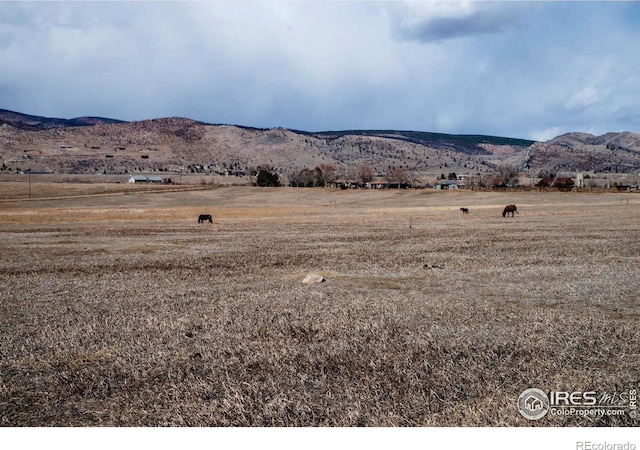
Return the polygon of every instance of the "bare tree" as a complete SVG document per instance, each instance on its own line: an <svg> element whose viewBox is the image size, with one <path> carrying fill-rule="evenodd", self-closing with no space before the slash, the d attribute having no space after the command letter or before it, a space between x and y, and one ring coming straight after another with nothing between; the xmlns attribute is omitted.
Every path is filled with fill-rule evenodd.
<svg viewBox="0 0 640 450"><path fill-rule="evenodd" d="M357 167L356 176L356 181L360 184L364 184L372 181L375 174L375 169L369 165L364 163Z"/></svg>
<svg viewBox="0 0 640 450"><path fill-rule="evenodd" d="M389 177L389 181L393 181L401 183L408 183L411 181L408 173L407 170L401 167L394 167Z"/></svg>
<svg viewBox="0 0 640 450"><path fill-rule="evenodd" d="M321 186L325 186L332 182L336 180L337 176L337 170L334 164L323 164L315 168L319 171L319 181Z"/></svg>
<svg viewBox="0 0 640 450"><path fill-rule="evenodd" d="M479 172L474 175L468 178L466 183L469 188L473 190L473 189L477 189L486 188L488 185L488 181L485 175L484 175Z"/></svg>
<svg viewBox="0 0 640 450"><path fill-rule="evenodd" d="M497 167L496 184L503 185L514 185L518 183L518 170L514 166L507 164L502 164Z"/></svg>
<svg viewBox="0 0 640 450"><path fill-rule="evenodd" d="M314 169L304 168L299 171L292 171L290 176L292 183L299 187L299 186L310 187L316 187L321 186L323 187L336 180L336 170L335 166L322 164L313 168Z"/></svg>

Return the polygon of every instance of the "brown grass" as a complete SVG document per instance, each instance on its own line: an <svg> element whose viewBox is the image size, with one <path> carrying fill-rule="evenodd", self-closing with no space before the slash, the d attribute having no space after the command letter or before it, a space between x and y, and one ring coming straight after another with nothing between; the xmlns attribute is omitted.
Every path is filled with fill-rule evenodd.
<svg viewBox="0 0 640 450"><path fill-rule="evenodd" d="M450 193L427 191L335 191L319 189L220 188L211 190L0 202L0 318L0 424L7 426L157 426L637 426L630 417L548 417L532 423L519 415L515 403L523 389L623 391L638 385L640 264L640 196L633 194ZM306 286L300 281L311 272L323 274L327 282ZM521 215L504 219L500 212L507 203L516 203ZM197 224L199 213L213 213L214 224ZM470 207L470 215L461 215L460 206Z"/></svg>

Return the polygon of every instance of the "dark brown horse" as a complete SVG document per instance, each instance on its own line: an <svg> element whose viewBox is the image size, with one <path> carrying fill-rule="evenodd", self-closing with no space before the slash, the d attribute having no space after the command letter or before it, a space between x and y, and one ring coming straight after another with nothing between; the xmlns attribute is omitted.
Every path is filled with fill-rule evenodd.
<svg viewBox="0 0 640 450"><path fill-rule="evenodd" d="M514 217L514 213L519 213L517 210L516 205L510 204L512 205L507 205L504 209L502 214L504 218L505 217L510 213L511 213L511 217Z"/></svg>
<svg viewBox="0 0 640 450"><path fill-rule="evenodd" d="M201 214L198 219L198 223L202 223L208 221L211 223L213 222L212 217L210 214Z"/></svg>

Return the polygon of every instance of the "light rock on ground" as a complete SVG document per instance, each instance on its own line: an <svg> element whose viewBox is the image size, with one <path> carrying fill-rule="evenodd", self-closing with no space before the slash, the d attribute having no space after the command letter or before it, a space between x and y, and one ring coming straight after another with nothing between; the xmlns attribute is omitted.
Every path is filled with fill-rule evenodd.
<svg viewBox="0 0 640 450"><path fill-rule="evenodd" d="M306 284L319 283L326 281L324 280L326 279L322 276L317 274L308 274L303 280L302 282Z"/></svg>

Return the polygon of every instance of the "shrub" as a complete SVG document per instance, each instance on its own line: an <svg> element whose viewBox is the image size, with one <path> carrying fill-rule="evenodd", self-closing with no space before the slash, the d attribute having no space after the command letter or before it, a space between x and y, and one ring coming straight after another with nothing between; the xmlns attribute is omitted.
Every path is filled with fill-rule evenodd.
<svg viewBox="0 0 640 450"><path fill-rule="evenodd" d="M256 182L258 186L263 187L276 187L280 186L279 177L277 173L272 169L260 168L257 175L257 180Z"/></svg>

